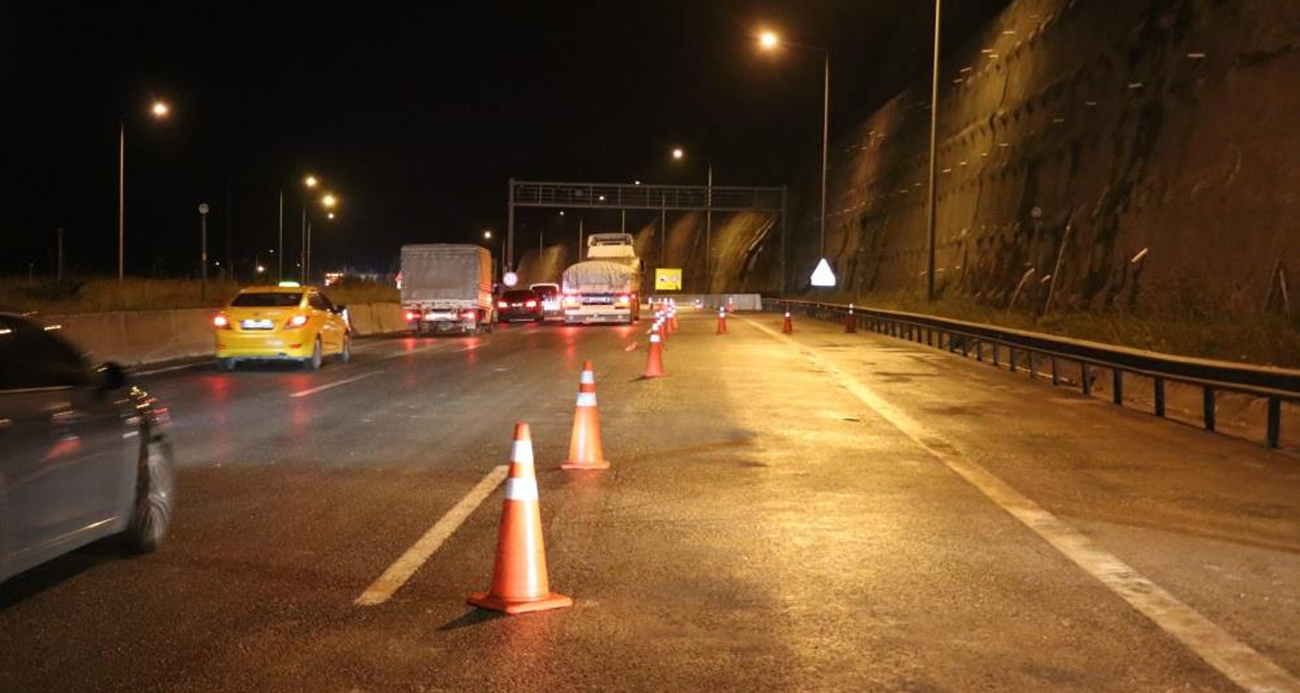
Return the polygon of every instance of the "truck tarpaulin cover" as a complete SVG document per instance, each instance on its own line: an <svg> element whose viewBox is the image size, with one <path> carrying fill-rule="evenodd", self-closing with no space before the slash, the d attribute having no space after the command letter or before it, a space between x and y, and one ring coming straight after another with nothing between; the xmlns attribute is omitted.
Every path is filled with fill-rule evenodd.
<svg viewBox="0 0 1300 693"><path fill-rule="evenodd" d="M632 283L637 272L625 262L597 260L589 260L571 266L563 273L563 287L565 291L587 293L597 293L615 291L633 291Z"/></svg>
<svg viewBox="0 0 1300 693"><path fill-rule="evenodd" d="M402 301L475 300L480 292L491 292L491 258L488 250L472 245L440 244L403 245L401 264L403 276Z"/></svg>

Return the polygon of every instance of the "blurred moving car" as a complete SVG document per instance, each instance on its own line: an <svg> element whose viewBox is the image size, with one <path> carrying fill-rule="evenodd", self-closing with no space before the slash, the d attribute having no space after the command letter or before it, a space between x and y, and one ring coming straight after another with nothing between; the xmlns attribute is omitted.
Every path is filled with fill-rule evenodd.
<svg viewBox="0 0 1300 693"><path fill-rule="evenodd" d="M498 300L497 311L501 323L519 320L528 320L538 322L544 321L543 309L538 295L532 289L519 289L505 291Z"/></svg>
<svg viewBox="0 0 1300 693"><path fill-rule="evenodd" d="M222 370L232 370L239 362L249 360L298 360L309 370L319 369L325 355L335 355L340 362L349 362L352 335L345 306L334 304L315 287L304 287L295 282L282 282L276 286L256 286L242 289L225 308L213 318L217 358Z"/></svg>
<svg viewBox="0 0 1300 693"><path fill-rule="evenodd" d="M124 372L112 362L91 369L77 348L60 336L57 330L12 313L0 313L0 581L96 540L117 534L132 551L147 552L159 547L170 527L174 498L174 475L167 409L140 388L129 386Z"/></svg>
<svg viewBox="0 0 1300 693"><path fill-rule="evenodd" d="M544 318L563 317L562 296L560 285L556 283L534 283L528 288L536 293L541 303Z"/></svg>

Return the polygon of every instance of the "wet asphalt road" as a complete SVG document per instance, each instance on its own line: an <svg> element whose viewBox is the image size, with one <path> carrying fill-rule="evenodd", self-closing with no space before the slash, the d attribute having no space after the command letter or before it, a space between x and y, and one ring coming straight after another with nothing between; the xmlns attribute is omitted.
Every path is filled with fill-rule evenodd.
<svg viewBox="0 0 1300 693"><path fill-rule="evenodd" d="M792 339L779 337L779 316L733 317L728 336L715 336L712 316L688 317L666 347L667 378L643 382L645 336L632 328L515 326L482 338L383 338L360 342L353 361L310 373L272 367L223 374L207 366L141 378L172 410L181 495L173 535L159 553L125 558L106 544L92 546L0 585L0 691L1242 691L1168 622L1169 612L1144 613L989 494L1000 482L1062 526L1143 576L1134 600L1165 593L1255 655L1243 665L1249 675L1264 663L1293 678L1300 670L1300 460L1059 390L910 343L801 321ZM532 423L552 588L576 599L572 609L507 619L470 609L463 598L489 584L501 497L498 488L386 604L354 606L361 592L496 466L507 463L513 422ZM561 472L581 360L594 360L610 473ZM967 464L990 475L983 489L957 471Z"/></svg>

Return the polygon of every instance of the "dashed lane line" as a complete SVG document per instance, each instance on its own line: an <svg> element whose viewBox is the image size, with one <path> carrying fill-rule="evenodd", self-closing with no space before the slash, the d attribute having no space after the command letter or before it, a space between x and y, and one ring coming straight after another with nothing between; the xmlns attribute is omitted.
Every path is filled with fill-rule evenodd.
<svg viewBox="0 0 1300 693"><path fill-rule="evenodd" d="M388 601L441 546L473 512L505 479L508 472L508 466L502 465L494 468L464 497L423 535L353 602L358 606L374 606Z"/></svg>
<svg viewBox="0 0 1300 693"><path fill-rule="evenodd" d="M386 372L382 370L377 370L361 374L350 378L346 378L305 390L293 393L288 396L291 398L301 398L367 378Z"/></svg>
<svg viewBox="0 0 1300 693"><path fill-rule="evenodd" d="M748 318L742 318L747 323L804 354L862 402L1055 548L1061 553L1241 688L1252 693L1300 693L1300 679L1234 636L1045 509L979 464L961 456L951 444L839 368L815 348L799 342Z"/></svg>

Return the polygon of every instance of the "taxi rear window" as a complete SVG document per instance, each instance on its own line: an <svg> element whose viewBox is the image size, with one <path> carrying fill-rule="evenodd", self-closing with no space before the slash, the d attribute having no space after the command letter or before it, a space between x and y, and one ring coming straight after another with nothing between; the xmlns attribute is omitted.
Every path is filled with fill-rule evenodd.
<svg viewBox="0 0 1300 693"><path fill-rule="evenodd" d="M295 307L301 302L302 293L266 292L250 292L237 295L230 305L237 307Z"/></svg>

